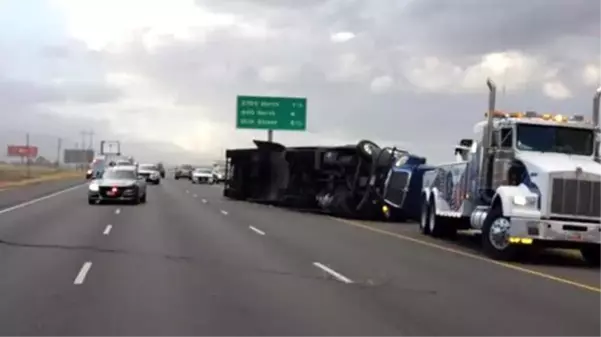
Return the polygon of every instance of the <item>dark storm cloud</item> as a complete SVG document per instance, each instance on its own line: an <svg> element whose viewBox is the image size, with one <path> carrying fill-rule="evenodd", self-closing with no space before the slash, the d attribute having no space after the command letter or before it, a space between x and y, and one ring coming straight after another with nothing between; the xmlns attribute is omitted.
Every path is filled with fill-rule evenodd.
<svg viewBox="0 0 601 337"><path fill-rule="evenodd" d="M200 6L208 8L212 10L229 12L242 13L248 10L252 10L256 11L261 10L269 10L273 9L282 10L290 10L311 8L323 4L329 0L305 0L301 1L295 0L264 0L260 1L238 0L196 0L196 3Z"/></svg>
<svg viewBox="0 0 601 337"><path fill-rule="evenodd" d="M599 52L599 37L601 9L601 2L594 0L539 0L517 1L473 0L447 1L443 0L420 0L411 2L401 14L402 24L417 27L412 31L416 38L428 39L434 49L443 49L458 53L484 53L497 50L517 49L526 51L544 49L551 45L567 38L588 38L592 48Z"/></svg>
<svg viewBox="0 0 601 337"><path fill-rule="evenodd" d="M200 43L166 38L164 46L150 52L144 48L141 35L122 54L107 55L107 62L115 69L137 73L152 80L163 90L176 95L176 105L203 106L204 115L195 115L214 121L233 120L235 96L239 94L271 94L308 97L309 105L308 123L310 132L324 135L338 133L353 138L378 138L401 142L408 141L423 150L427 143L436 143L447 155L445 144L454 144L462 135L470 136L474 123L481 119L485 108L486 94L416 93L405 78L410 59L433 55L463 67L478 63L484 54L509 50L517 50L565 63L558 75L575 89L581 87L580 66L599 57L598 36L599 2L583 0L566 1L538 0L522 2L479 0L445 1L428 0L406 1L231 1L203 0L196 3L211 10L233 13L251 22L265 22L273 35L249 38L242 35L238 27L213 28ZM506 100L515 110L528 108L574 113L590 103L586 95L558 102L545 97L540 90L541 82L535 82L527 92L507 94ZM350 70L368 66L370 75L332 80L331 73L341 66L341 56L347 54L356 55L358 64L350 65ZM260 77L264 66L274 66L293 71L294 76L272 84ZM370 92L370 81L377 76L393 76L396 86L391 92L379 95ZM355 33L355 38L343 44L332 43L329 36L342 30ZM435 138L423 140L424 129ZM568 50L557 45L570 46Z"/></svg>
<svg viewBox="0 0 601 337"><path fill-rule="evenodd" d="M23 81L4 79L0 78L0 106L6 106L25 105L60 101L62 98L59 92L50 87L44 86L29 82Z"/></svg>
<svg viewBox="0 0 601 337"><path fill-rule="evenodd" d="M61 92L63 101L87 104L92 104L112 102L119 99L124 96L119 89L97 82L69 82L71 83L56 85L54 90Z"/></svg>
<svg viewBox="0 0 601 337"><path fill-rule="evenodd" d="M0 78L0 106L23 106L47 103L59 103L64 102L87 103L88 104L110 102L118 99L123 95L118 89L110 87L101 83L87 82L72 82L60 84L43 84L19 80L4 79Z"/></svg>

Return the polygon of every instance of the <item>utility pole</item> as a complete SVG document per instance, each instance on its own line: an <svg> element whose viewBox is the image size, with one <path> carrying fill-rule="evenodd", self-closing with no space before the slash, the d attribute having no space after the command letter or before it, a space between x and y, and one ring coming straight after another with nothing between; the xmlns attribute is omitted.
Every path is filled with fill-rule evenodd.
<svg viewBox="0 0 601 337"><path fill-rule="evenodd" d="M91 149L94 149L94 138L95 132L92 130L90 130L89 134L88 134L90 138L89 139L89 147L87 148Z"/></svg>
<svg viewBox="0 0 601 337"><path fill-rule="evenodd" d="M57 168L60 167L61 161L61 156L62 142L62 138L58 138L57 147Z"/></svg>
<svg viewBox="0 0 601 337"><path fill-rule="evenodd" d="M80 133L82 142L81 143L81 149L84 150L85 150L86 146L86 138L87 132L85 131L81 131Z"/></svg>
<svg viewBox="0 0 601 337"><path fill-rule="evenodd" d="M27 150L26 157L27 178L29 178L31 177L30 164L30 136L28 132L26 135L26 146Z"/></svg>

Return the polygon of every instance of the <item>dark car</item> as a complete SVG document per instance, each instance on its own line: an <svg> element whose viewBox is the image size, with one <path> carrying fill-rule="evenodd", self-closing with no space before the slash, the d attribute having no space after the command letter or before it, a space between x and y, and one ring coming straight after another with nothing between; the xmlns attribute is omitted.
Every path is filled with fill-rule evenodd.
<svg viewBox="0 0 601 337"><path fill-rule="evenodd" d="M216 183L223 183L225 180L225 171L223 168L219 167L215 168L214 168L212 172L213 176L213 181Z"/></svg>
<svg viewBox="0 0 601 337"><path fill-rule="evenodd" d="M147 180L146 181L156 185L160 184L160 173L156 165L152 164L140 164L138 167L138 175L143 177Z"/></svg>
<svg viewBox="0 0 601 337"><path fill-rule="evenodd" d="M160 174L160 176L163 180L164 179L166 175L166 171L164 167L163 163L158 163L156 166Z"/></svg>
<svg viewBox="0 0 601 337"><path fill-rule="evenodd" d="M89 168L86 173L86 179L94 179L101 176L104 171L106 165L106 161L103 159L98 158L93 160L90 164Z"/></svg>
<svg viewBox="0 0 601 337"><path fill-rule="evenodd" d="M131 166L116 166L106 169L100 178L94 180L89 184L88 191L88 202L90 205L110 201L114 202L119 201L130 202L134 204L145 203L147 199L147 185L144 177L139 176L135 167Z"/></svg>
<svg viewBox="0 0 601 337"><path fill-rule="evenodd" d="M192 173L194 169L191 165L180 165L182 166L176 168L175 172L174 177L177 180L181 178L190 179L192 178Z"/></svg>

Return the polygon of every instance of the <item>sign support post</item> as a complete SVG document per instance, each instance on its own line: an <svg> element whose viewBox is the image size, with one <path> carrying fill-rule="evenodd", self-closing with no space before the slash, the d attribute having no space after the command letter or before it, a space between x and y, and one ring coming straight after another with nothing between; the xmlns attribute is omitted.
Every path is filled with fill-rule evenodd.
<svg viewBox="0 0 601 337"><path fill-rule="evenodd" d="M273 130L271 129L270 128L267 132L267 141L269 142L273 142Z"/></svg>

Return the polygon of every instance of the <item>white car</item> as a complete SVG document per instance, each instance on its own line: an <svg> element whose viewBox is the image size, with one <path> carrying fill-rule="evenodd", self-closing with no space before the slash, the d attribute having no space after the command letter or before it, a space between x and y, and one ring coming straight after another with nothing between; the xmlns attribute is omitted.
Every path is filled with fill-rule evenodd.
<svg viewBox="0 0 601 337"><path fill-rule="evenodd" d="M214 182L219 183L225 181L225 173L223 170L219 169L213 169L213 174Z"/></svg>
<svg viewBox="0 0 601 337"><path fill-rule="evenodd" d="M191 180L193 184L200 183L204 183L213 184L214 182L213 172L211 168L196 168L192 173L192 175Z"/></svg>

